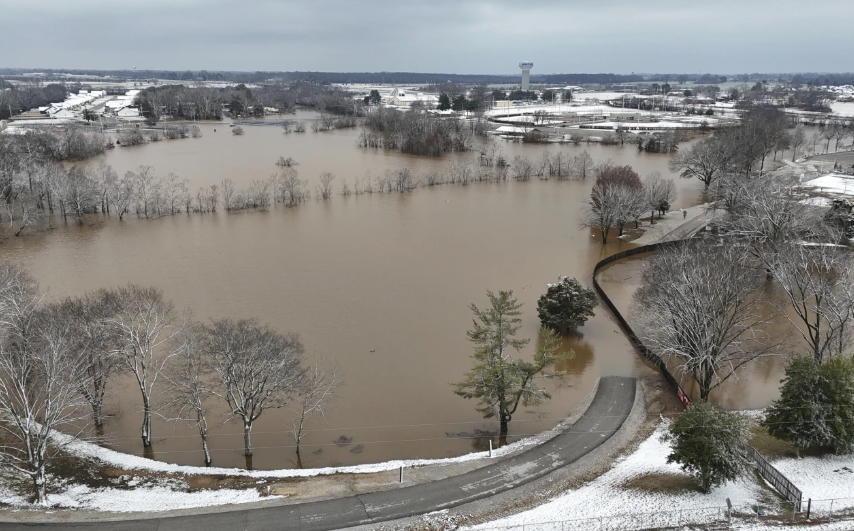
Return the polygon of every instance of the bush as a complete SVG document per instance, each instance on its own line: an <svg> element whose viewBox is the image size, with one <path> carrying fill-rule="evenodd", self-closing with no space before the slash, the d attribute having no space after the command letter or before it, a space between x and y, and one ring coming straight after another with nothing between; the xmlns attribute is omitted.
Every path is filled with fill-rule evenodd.
<svg viewBox="0 0 854 531"><path fill-rule="evenodd" d="M560 277L560 281L555 284L547 284L547 293L541 296L538 301L538 313L542 326L563 333L569 332L584 324L588 318L594 316L593 308L598 304L598 299L594 291L584 287L574 278Z"/></svg>
<svg viewBox="0 0 854 531"><path fill-rule="evenodd" d="M718 405L708 402L699 402L681 414L671 425L663 440L672 442L672 450L666 462L680 464L684 470L694 476L702 490L707 493L714 487L736 479L747 470L748 464L742 450L747 443L748 431L748 421L739 413L725 411Z"/></svg>
<svg viewBox="0 0 854 531"><path fill-rule="evenodd" d="M798 450L816 446L831 446L839 453L850 452L854 446L854 360L847 358L835 358L821 365L811 357L801 357L791 361L787 367L780 398L769 407L764 424L771 435L794 444Z"/></svg>
<svg viewBox="0 0 854 531"><path fill-rule="evenodd" d="M231 131L233 135L238 136L243 135L244 131L242 127L238 126L237 126L233 128L232 127Z"/></svg>

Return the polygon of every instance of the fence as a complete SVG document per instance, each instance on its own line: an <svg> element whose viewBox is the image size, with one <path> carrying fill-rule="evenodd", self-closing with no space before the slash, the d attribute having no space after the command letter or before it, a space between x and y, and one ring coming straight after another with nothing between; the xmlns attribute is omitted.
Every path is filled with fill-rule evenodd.
<svg viewBox="0 0 854 531"><path fill-rule="evenodd" d="M802 511L804 518L823 520L850 517L854 516L854 498L838 498L834 499L829 499L817 500L809 499Z"/></svg>
<svg viewBox="0 0 854 531"><path fill-rule="evenodd" d="M756 449L749 445L746 445L745 452L747 456L754 464L759 474L779 492L783 495L786 500L792 503L795 511L800 511L802 507L802 492L789 480L766 460Z"/></svg>
<svg viewBox="0 0 854 531"><path fill-rule="evenodd" d="M686 407L690 407L691 403L689 398L679 385L674 376L670 373L662 359L656 354L644 345L601 287L596 277L598 272L604 267L618 260L636 255L654 252L664 247L669 246L679 245L680 241L658 243L642 246L617 253L598 262L595 266L593 272L593 286L604 303L610 310L629 337L632 342L644 356L648 360L660 370L665 379L674 390L679 398Z"/></svg>
<svg viewBox="0 0 854 531"><path fill-rule="evenodd" d="M646 245L617 253L598 262L593 271L593 285L600 297L613 314L632 342L644 356L648 360L658 368L666 380L674 390L682 403L687 407L691 406L690 399L667 368L663 360L649 348L644 345L601 287L596 277L599 270L607 265L624 258L657 251L662 248L681 244L688 240L679 240L671 242L664 242ZM791 502L797 511L801 510L802 498L802 493L797 487L775 468L754 448L748 445L746 449L747 456L753 462L761 476L783 495L785 499Z"/></svg>
<svg viewBox="0 0 854 531"><path fill-rule="evenodd" d="M474 527L477 531L627 531L654 529L679 529L689 526L712 526L718 524L727 527L734 522L745 523L760 521L772 524L786 524L794 521L803 522L806 518L805 512L795 515L789 511L775 512L763 507L763 516L759 516L759 507L751 505L741 505L730 508L724 506L617 515L594 518L532 522L513 525L501 525L491 526L487 524ZM854 499L841 499L831 500L812 501L814 507L821 505L824 509L820 516L813 511L812 520L843 519L847 516L854 516Z"/></svg>

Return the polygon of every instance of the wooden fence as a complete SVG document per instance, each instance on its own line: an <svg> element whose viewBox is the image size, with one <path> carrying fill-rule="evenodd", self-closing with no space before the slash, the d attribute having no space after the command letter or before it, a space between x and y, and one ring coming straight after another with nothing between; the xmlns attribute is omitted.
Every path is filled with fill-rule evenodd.
<svg viewBox="0 0 854 531"><path fill-rule="evenodd" d="M792 503L796 512L801 510L802 500L803 496L802 491L798 488L772 465L770 464L760 452L748 444L745 449L745 453L748 458L752 462L762 478L764 479L783 495L785 499Z"/></svg>

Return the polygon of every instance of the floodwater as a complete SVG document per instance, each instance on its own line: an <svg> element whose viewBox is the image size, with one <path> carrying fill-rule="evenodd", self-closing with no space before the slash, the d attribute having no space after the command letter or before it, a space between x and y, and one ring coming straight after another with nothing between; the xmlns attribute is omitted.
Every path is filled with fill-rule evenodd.
<svg viewBox="0 0 854 531"><path fill-rule="evenodd" d="M729 409L753 410L765 408L774 400L779 398L780 381L785 377L785 361L791 353L788 349L780 348L772 355L759 358L737 370L729 380L711 392L709 399ZM632 326L632 305L634 294L640 287L642 274L648 265L651 254L643 254L637 256L621 260L601 270L597 277L600 284ZM774 322L765 326L775 340L793 339L795 330L787 321L768 308L768 318ZM675 360L668 360L668 368L686 392L693 398L697 398L700 393L690 375L681 373ZM788 306L772 286L766 295L780 307L784 308ZM801 345L796 341L785 341L781 347L792 344Z"/></svg>
<svg viewBox="0 0 854 531"><path fill-rule="evenodd" d="M451 385L470 368L472 347L464 334L471 325L470 303L486 305L486 290L513 290L525 307L520 337L535 338L538 328L536 299L559 274L574 276L588 283L594 263L626 246L619 241L604 248L578 221L592 182L531 181L437 186L403 194L338 196L343 178L352 186L356 177L406 167L418 175L433 169L443 171L455 158L477 162L477 152L432 159L357 148L358 130L286 134L274 126L244 126L245 136L232 136L226 124L202 124L203 138L168 141L110 151L103 158L121 174L145 163L164 176L171 172L190 180L191 189L233 179L239 188L274 174L279 156L296 158L300 175L314 186L321 171L334 172L336 196L326 201L311 201L293 208L275 207L267 211L181 215L149 220L90 217L83 226L73 225L4 243L3 255L29 268L52 299L127 283L158 286L181 308L190 308L197 319L258 317L279 330L300 333L310 358L336 364L346 383L324 417L310 419L302 453L302 466L348 465L402 458L436 458L460 455L486 445L475 430L496 431L497 423L482 420L473 403L453 394ZM560 365L563 377L547 383L554 397L540 408L520 408L510 425L511 439L553 427L580 402L601 375L632 375L647 371L616 324L601 307L595 316L563 345L575 351L575 358ZM140 398L134 381L126 375L113 380L106 405L108 446L129 453L142 454ZM269 469L297 466L288 410L267 410L253 429L254 468ZM176 463L203 464L197 432L186 424L156 419L152 458ZM241 425L227 419L223 405L215 402L209 423L214 466L243 467ZM571 156L587 150L595 160L632 165L642 176L656 170L668 176L667 155L637 153L633 146L547 146ZM698 181L677 179L680 195L675 208L697 204L700 196ZM498 141L508 160L518 153L537 160L545 148ZM354 440L342 448L332 442L343 435Z"/></svg>

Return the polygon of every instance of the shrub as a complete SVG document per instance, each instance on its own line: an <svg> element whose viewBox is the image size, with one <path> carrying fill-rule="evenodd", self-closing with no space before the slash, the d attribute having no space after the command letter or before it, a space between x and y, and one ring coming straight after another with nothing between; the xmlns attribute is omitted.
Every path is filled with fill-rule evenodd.
<svg viewBox="0 0 854 531"><path fill-rule="evenodd" d="M569 332L584 324L588 318L594 316L593 308L598 304L598 298L593 291L584 287L575 278L561 277L557 284L548 284L547 293L541 296L538 301L538 313L542 326L563 333Z"/></svg>
<svg viewBox="0 0 854 531"><path fill-rule="evenodd" d="M663 440L672 442L672 450L666 462L680 464L684 470L694 476L702 490L707 493L714 487L736 479L747 470L748 465L742 449L747 444L748 428L747 420L741 414L724 410L718 405L708 402L699 402L681 414L671 425Z"/></svg>

